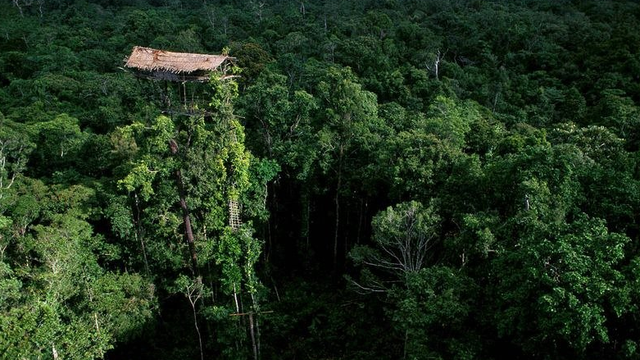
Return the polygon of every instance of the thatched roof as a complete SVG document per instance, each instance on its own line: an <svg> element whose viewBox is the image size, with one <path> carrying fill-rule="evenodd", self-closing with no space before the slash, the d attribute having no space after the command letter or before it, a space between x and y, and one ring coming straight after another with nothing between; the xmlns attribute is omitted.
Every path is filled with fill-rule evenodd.
<svg viewBox="0 0 640 360"><path fill-rule="evenodd" d="M199 72L218 70L225 61L234 59L224 55L214 55L172 52L144 47L135 46L132 51L126 62L125 67L147 72L168 72L174 74L189 74Z"/></svg>

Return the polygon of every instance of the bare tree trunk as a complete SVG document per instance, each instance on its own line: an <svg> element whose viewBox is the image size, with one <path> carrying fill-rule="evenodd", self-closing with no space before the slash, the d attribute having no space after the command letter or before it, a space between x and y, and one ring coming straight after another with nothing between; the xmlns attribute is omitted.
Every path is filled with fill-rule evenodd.
<svg viewBox="0 0 640 360"><path fill-rule="evenodd" d="M236 309L236 313L240 313L240 308L237 293L236 286L234 282L233 289L233 296Z"/></svg>
<svg viewBox="0 0 640 360"><path fill-rule="evenodd" d="M14 7L15 5L18 9L21 17L24 17L23 10L21 6L20 7L20 3L19 0L13 0ZM57 357L57 354L56 355Z"/></svg>
<svg viewBox="0 0 640 360"><path fill-rule="evenodd" d="M426 68L430 71L434 73L436 80L439 80L439 75L440 63L446 53L446 51L443 55L440 50L438 50L434 57L433 61L432 59L433 64L430 65L429 63L426 64Z"/></svg>
<svg viewBox="0 0 640 360"><path fill-rule="evenodd" d="M255 349L254 353L257 354L256 360L260 358L261 357L260 330L259 323L259 319L257 316L255 319L255 332L256 334L255 339L256 339L254 347ZM259 312L257 312L258 308L254 294L251 294L251 298L253 303L254 310L256 311L256 315L259 315Z"/></svg>
<svg viewBox="0 0 640 360"><path fill-rule="evenodd" d="M0 141L0 174L3 173L7 176L8 184L4 185L4 177L0 175L0 199L4 198L3 197L3 190L7 190L12 187L16 179L19 170L14 169L10 180L9 178L9 172L10 172L7 168L7 156L4 151L11 141L7 140L8 141ZM22 153L22 145L17 152L18 154ZM22 165L17 167L22 168Z"/></svg>
<svg viewBox="0 0 640 360"><path fill-rule="evenodd" d="M223 17L222 22L223 20L223 31L225 36L227 36L228 30L228 17Z"/></svg>
<svg viewBox="0 0 640 360"><path fill-rule="evenodd" d="M194 318L194 324L198 337L199 342L200 358L202 360L204 360L203 349L202 339L200 331L198 326L196 308L195 310L195 305L192 305L193 314Z"/></svg>
<svg viewBox="0 0 640 360"><path fill-rule="evenodd" d="M403 359L406 359L407 357L407 350L408 336L408 332L409 331L405 330L405 336L403 348Z"/></svg>
<svg viewBox="0 0 640 360"><path fill-rule="evenodd" d="M186 196L180 168L175 173L179 194L180 204L183 214L183 218L185 229L185 235L189 248L191 259L192 273L197 274L197 257L193 232L190 219L190 215L188 206L186 202ZM178 151L178 144L172 139L169 143L172 154L176 155Z"/></svg>
<svg viewBox="0 0 640 360"><path fill-rule="evenodd" d="M183 102L185 110L185 111L188 110L187 103L187 94L186 85L186 81L185 81L182 82L183 92ZM184 81L184 76L183 75L183 79Z"/></svg>
<svg viewBox="0 0 640 360"><path fill-rule="evenodd" d="M248 313L249 320L250 336L251 336L254 360L258 360L258 353L256 339L254 327L254 323L253 312Z"/></svg>
<svg viewBox="0 0 640 360"><path fill-rule="evenodd" d="M200 358L202 360L204 360L202 339L200 331L198 325L196 307L197 301L201 298L202 294L202 280L198 277L195 284L193 284L193 287L187 285L185 293L186 297L187 297L192 308L193 317L194 321L194 326L197 333L199 342Z"/></svg>
<svg viewBox="0 0 640 360"><path fill-rule="evenodd" d="M185 234L189 248L191 259L194 275L197 271L197 257L193 232L190 217L188 206L186 202L184 187L180 170L176 170L176 177L178 181L179 194L180 198L180 204L183 214L183 218L185 229Z"/></svg>
<svg viewBox="0 0 640 360"><path fill-rule="evenodd" d="M215 10L213 10L209 9L208 11L207 9L207 18L209 22L213 32L215 32L216 28L216 19Z"/></svg>

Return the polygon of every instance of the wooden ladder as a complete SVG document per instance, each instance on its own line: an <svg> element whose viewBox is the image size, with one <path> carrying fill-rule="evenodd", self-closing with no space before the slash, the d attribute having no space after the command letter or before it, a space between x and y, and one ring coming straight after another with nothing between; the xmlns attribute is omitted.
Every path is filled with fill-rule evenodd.
<svg viewBox="0 0 640 360"><path fill-rule="evenodd" d="M241 225L240 211L237 199L229 198L229 225L233 231L237 231ZM237 138L235 129L231 129L231 144L237 143ZM233 174L233 167L231 170L231 174ZM235 182L233 186L235 189Z"/></svg>
<svg viewBox="0 0 640 360"><path fill-rule="evenodd" d="M229 225L235 232L240 227L241 223L239 206L237 200L230 199L229 202Z"/></svg>

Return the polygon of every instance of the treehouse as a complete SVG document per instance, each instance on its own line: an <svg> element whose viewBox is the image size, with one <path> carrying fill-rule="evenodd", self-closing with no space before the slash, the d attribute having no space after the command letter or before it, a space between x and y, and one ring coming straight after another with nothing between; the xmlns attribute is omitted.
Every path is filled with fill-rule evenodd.
<svg viewBox="0 0 640 360"><path fill-rule="evenodd" d="M208 86L200 85L209 82L211 73L216 72L220 74L221 79L236 77L227 73L235 63L235 58L224 55L215 55L173 52L138 46L135 46L128 58L125 59L125 67L139 78L153 80L148 82L150 89L147 93L154 94L165 114L176 115L199 116L207 113L203 111L203 105L208 103L210 96Z"/></svg>
<svg viewBox="0 0 640 360"><path fill-rule="evenodd" d="M208 83L212 72L220 73L221 79L233 78L227 72L233 64L235 58L224 55L215 55L173 52L143 47L135 46L130 56L126 59L125 68L130 69L137 77L145 79L156 80L151 82L155 90L160 92L161 101L164 108L163 113L168 114L174 119L186 116L203 116L207 118L210 114L201 106L205 101L196 97L195 93L201 93L199 97L206 98L206 86L192 85L190 100L187 94L187 83ZM181 171L176 172L177 183L180 195L180 205L183 210L185 229L185 236L190 247L192 257L193 269L197 268L197 263L194 245L194 236L191 224L189 209L187 205ZM242 223L240 215L241 211L237 197L230 196L228 202L228 224L234 231L239 229ZM169 146L172 155L176 156L179 151L179 145L175 139L170 139ZM178 92L170 90L169 83L178 83ZM157 89L155 84L159 81L164 82L164 88ZM174 101L172 107L172 96L175 100L177 95L181 98L179 104ZM232 142L236 142L235 132L231 129ZM231 187L236 187L233 181ZM232 168L229 174L233 174ZM233 175L229 175L232 180Z"/></svg>
<svg viewBox="0 0 640 360"><path fill-rule="evenodd" d="M148 79L169 81L174 82L207 82L211 71L218 71L224 74L236 59L225 55L215 55L173 52L149 48L145 47L135 46L126 61L125 67L134 71L137 76Z"/></svg>

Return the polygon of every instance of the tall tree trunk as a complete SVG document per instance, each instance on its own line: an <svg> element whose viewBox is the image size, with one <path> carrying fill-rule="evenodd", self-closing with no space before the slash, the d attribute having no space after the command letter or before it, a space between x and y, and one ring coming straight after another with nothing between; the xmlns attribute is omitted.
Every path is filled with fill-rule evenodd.
<svg viewBox="0 0 640 360"><path fill-rule="evenodd" d="M249 317L250 337L251 335L253 354L254 360L258 360L258 350L256 340L254 325L254 321L253 312L249 312L248 317Z"/></svg>
<svg viewBox="0 0 640 360"><path fill-rule="evenodd" d="M189 209L186 200L186 196L184 188L184 184L182 179L181 170L177 169L175 172L176 179L179 195L179 201L182 211L185 230L185 237L188 244L190 253L192 270L195 275L197 272L197 257L193 232L190 217ZM178 151L178 146L175 140L171 139L169 143L172 154L176 155Z"/></svg>
<svg viewBox="0 0 640 360"><path fill-rule="evenodd" d="M260 339L261 337L259 323L259 319L257 315L259 315L258 308L254 294L252 292L251 297L253 303L253 307L256 314L255 323L255 335L254 350L254 354L256 358L256 360L260 358L261 356L261 344Z"/></svg>
<svg viewBox="0 0 640 360"><path fill-rule="evenodd" d="M176 176L178 184L179 193L180 199L180 204L183 214L183 218L185 229L185 235L189 248L191 259L192 265L192 269L195 275L197 271L197 257L193 232L191 223L189 210L186 201L186 197L184 189L184 185L182 179L181 171L176 169Z"/></svg>
<svg viewBox="0 0 640 360"><path fill-rule="evenodd" d="M184 293L188 300L192 308L192 312L193 316L194 326L198 337L200 354L200 359L204 360L204 355L202 339L201 333L199 328L198 323L196 308L197 301L202 297L202 280L199 276L193 286L187 285Z"/></svg>
<svg viewBox="0 0 640 360"><path fill-rule="evenodd" d="M176 176L178 183L179 192L180 200L180 204L183 214L183 218L185 229L185 235L189 248L191 259L193 272L197 274L197 257L193 232L191 223L189 210L186 201L186 197L184 189L184 185L182 179L181 171L176 169Z"/></svg>
<svg viewBox="0 0 640 360"><path fill-rule="evenodd" d="M21 8L19 0L13 0L14 7L15 5L18 9L21 17L24 17L24 15L22 7Z"/></svg>

